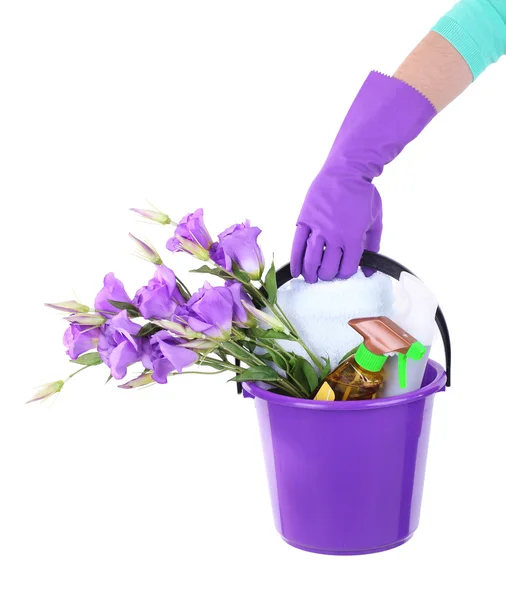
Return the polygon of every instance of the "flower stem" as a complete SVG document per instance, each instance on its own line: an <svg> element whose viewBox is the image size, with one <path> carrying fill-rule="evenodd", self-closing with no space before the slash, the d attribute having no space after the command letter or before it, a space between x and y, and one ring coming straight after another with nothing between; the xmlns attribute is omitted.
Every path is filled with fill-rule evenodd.
<svg viewBox="0 0 506 600"><path fill-rule="evenodd" d="M223 369L233 371L240 374L244 369L231 363L227 361L221 361L207 357L200 363L204 366L209 366L218 369Z"/></svg>
<svg viewBox="0 0 506 600"><path fill-rule="evenodd" d="M86 365L84 366L73 373L69 375L65 381L68 381L73 377L84 370L90 367L91 366L97 366L95 365ZM101 362L100 364L102 364Z"/></svg>
<svg viewBox="0 0 506 600"><path fill-rule="evenodd" d="M235 330L235 334L240 337L240 339L255 343L259 347L272 352L273 351L282 357L288 366L290 358L286 350L279 345L275 340L262 340L248 337L243 334L239 330ZM280 379L290 387L292 393L294 393L295 397L303 397L306 395L306 391L295 378L288 373L287 369L283 369L285 372L285 376ZM262 360L261 364L265 364Z"/></svg>
<svg viewBox="0 0 506 600"><path fill-rule="evenodd" d="M213 375L221 373L228 371L228 368L225 367L225 368L214 371L184 371L180 373L176 372L169 373L168 375L171 376L190 374L207 375Z"/></svg>
<svg viewBox="0 0 506 600"><path fill-rule="evenodd" d="M299 336L293 336L293 341L294 341L300 344L300 345L306 352L315 365L320 371L324 370L325 366L321 361L307 346Z"/></svg>
<svg viewBox="0 0 506 600"><path fill-rule="evenodd" d="M289 319L277 301L274 306L279 312L278 318L281 318L282 322L283 320L287 326L292 334L297 335L297 332Z"/></svg>
<svg viewBox="0 0 506 600"><path fill-rule="evenodd" d="M229 340L230 343L239 350L238 355L234 355L232 351L231 353L234 357L245 362L250 366L263 366L265 365L264 361L253 353L248 351L247 349L242 346L240 346L237 342L233 340ZM243 358L245 352L249 355L251 364Z"/></svg>
<svg viewBox="0 0 506 600"><path fill-rule="evenodd" d="M290 395L296 398L303 398L306 394L305 390L302 392L302 396L300 391L287 380L283 378L279 378L276 382L277 385L290 393Z"/></svg>

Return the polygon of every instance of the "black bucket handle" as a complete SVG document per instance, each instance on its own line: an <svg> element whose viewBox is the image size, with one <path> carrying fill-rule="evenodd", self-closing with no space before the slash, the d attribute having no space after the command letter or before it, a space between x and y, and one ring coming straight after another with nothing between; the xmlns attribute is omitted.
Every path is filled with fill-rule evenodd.
<svg viewBox="0 0 506 600"><path fill-rule="evenodd" d="M415 276L413 272L396 261L381 254L365 250L360 261L360 266L373 269L390 276L398 281L403 271ZM451 383L451 344L449 332L447 324L441 308L438 306L435 316L435 320L439 330L444 346L446 366L446 374L447 378L446 387L450 387ZM276 277L277 287L280 287L292 279L289 263L277 270ZM237 387L238 393L242 393L242 386L238 382Z"/></svg>

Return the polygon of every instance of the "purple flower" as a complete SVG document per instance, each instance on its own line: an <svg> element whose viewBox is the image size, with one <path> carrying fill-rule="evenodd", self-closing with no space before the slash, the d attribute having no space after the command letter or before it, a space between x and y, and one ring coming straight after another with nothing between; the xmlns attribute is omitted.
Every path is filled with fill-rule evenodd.
<svg viewBox="0 0 506 600"><path fill-rule="evenodd" d="M132 302L125 290L122 282L115 277L113 273L108 273L104 279L104 286L97 295L95 301L95 308L98 312L103 313L107 316L112 313L117 314L119 309L110 304L108 300L131 303Z"/></svg>
<svg viewBox="0 0 506 600"><path fill-rule="evenodd" d="M100 328L98 343L98 352L104 363L110 368L112 376L116 379L121 379L126 376L127 367L141 360L143 347L145 340L133 337L140 331L141 326L131 321L128 317L127 311L121 311Z"/></svg>
<svg viewBox="0 0 506 600"><path fill-rule="evenodd" d="M233 261L254 280L260 280L264 267L264 258L261 250L257 242L257 238L261 231L258 227L251 227L248 219L244 224L237 224L230 227L219 235L219 242L213 249L214 262L226 270L230 270L227 260Z"/></svg>
<svg viewBox="0 0 506 600"><path fill-rule="evenodd" d="M172 336L166 331L160 331L149 338L149 342L145 346L142 361L144 367L153 371L152 379L158 383L163 384L167 383L167 378L170 373L176 371L181 374L182 369L196 362L198 355L192 350L179 346L179 339Z"/></svg>
<svg viewBox="0 0 506 600"><path fill-rule="evenodd" d="M212 243L211 237L205 226L203 219L203 209L199 208L193 213L186 215L177 226L173 237L168 240L166 246L169 251L185 251L203 260L207 260L209 256L208 251Z"/></svg>
<svg viewBox="0 0 506 600"><path fill-rule="evenodd" d="M99 329L96 327L92 327L85 325L71 324L69 328L64 332L63 342L67 349L67 353L70 358L74 360L84 353L91 349L96 348L99 335Z"/></svg>
<svg viewBox="0 0 506 600"><path fill-rule="evenodd" d="M226 287L213 287L207 281L203 287L190 298L186 305L180 307L176 312L176 320L178 319L189 326L193 330L216 339L228 339L231 331L232 323L234 302L231 291Z"/></svg>
<svg viewBox="0 0 506 600"><path fill-rule="evenodd" d="M154 278L149 281L148 285L139 289L132 303L138 307L143 317L147 319L170 319L173 315L178 305L184 304L184 299L178 289L175 276L172 270L167 267L162 265L156 269Z"/></svg>
<svg viewBox="0 0 506 600"><path fill-rule="evenodd" d="M224 251L222 246L220 242L216 242L212 244L209 252L210 258L214 263L229 272L233 271L232 270L232 260Z"/></svg>
<svg viewBox="0 0 506 600"><path fill-rule="evenodd" d="M227 281L225 285L231 293L233 302L233 323L239 327L248 328L252 326L256 322L254 317L247 311L243 303L252 303L250 298L244 289L241 283L237 282Z"/></svg>

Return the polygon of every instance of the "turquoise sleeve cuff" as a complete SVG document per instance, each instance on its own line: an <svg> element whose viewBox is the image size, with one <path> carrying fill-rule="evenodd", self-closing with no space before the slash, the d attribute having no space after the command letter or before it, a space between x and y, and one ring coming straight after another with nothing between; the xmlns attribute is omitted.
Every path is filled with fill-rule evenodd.
<svg viewBox="0 0 506 600"><path fill-rule="evenodd" d="M466 61L475 79L491 64L497 61L502 55L506 54L506 0L461 0L433 27L433 31L437 32L450 42Z"/></svg>

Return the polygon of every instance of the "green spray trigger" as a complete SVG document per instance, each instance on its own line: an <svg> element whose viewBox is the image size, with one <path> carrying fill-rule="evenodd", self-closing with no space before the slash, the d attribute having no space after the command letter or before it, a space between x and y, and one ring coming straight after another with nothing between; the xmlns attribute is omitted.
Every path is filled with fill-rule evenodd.
<svg viewBox="0 0 506 600"><path fill-rule="evenodd" d="M398 367L399 385L401 389L405 389L407 386L407 359L410 358L413 360L419 360L425 355L426 349L424 345L421 342L417 341L413 343L405 354L400 353L398 357Z"/></svg>

